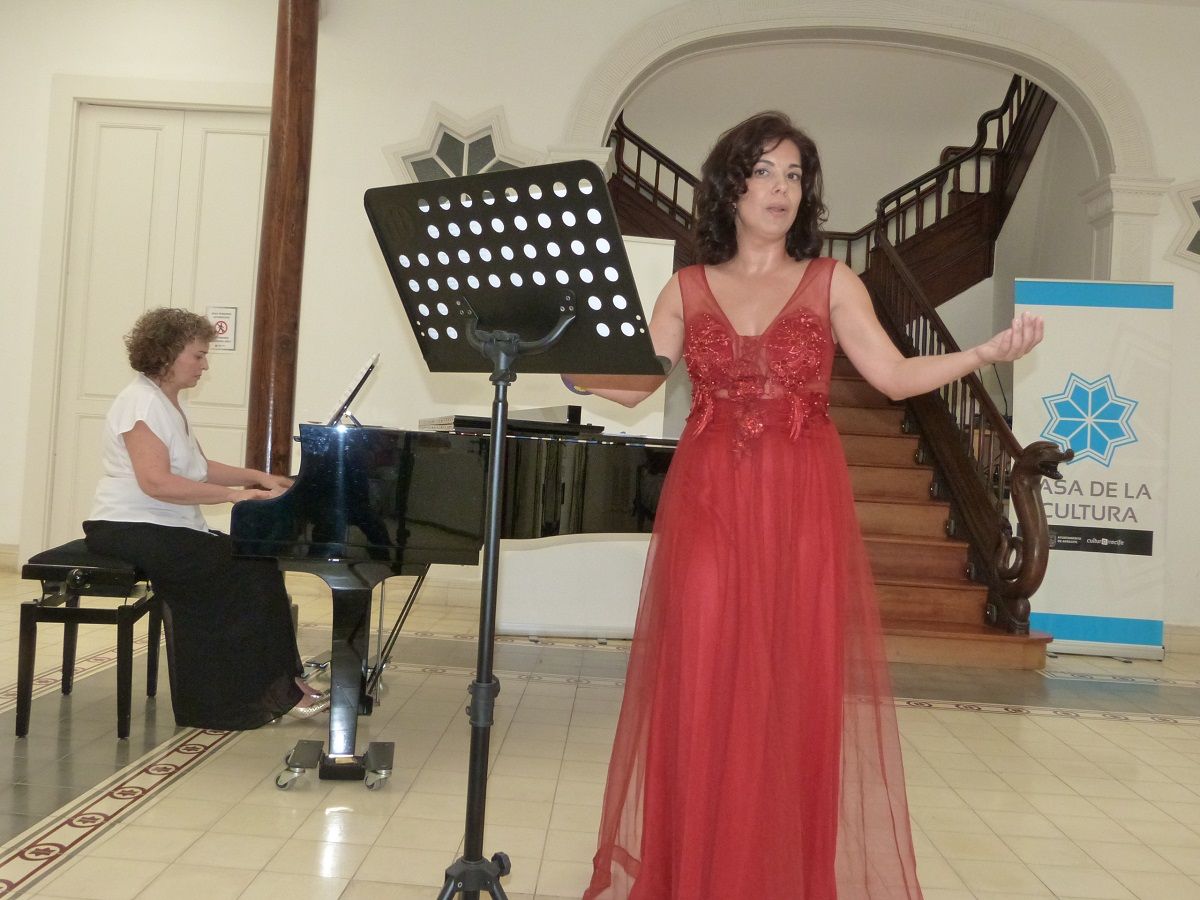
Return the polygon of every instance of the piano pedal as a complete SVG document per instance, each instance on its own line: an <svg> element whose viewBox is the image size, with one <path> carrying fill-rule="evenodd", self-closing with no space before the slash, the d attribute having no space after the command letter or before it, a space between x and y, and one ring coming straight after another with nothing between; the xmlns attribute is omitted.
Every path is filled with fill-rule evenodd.
<svg viewBox="0 0 1200 900"><path fill-rule="evenodd" d="M330 651L325 651L317 655L303 661L303 667L304 671L301 677L306 681L320 674L328 674L332 655Z"/></svg>

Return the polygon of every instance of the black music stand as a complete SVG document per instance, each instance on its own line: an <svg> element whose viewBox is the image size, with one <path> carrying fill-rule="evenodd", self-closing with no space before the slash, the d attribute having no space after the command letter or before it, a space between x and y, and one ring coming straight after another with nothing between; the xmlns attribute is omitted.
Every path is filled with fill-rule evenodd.
<svg viewBox="0 0 1200 900"><path fill-rule="evenodd" d="M464 855L448 868L438 900L449 900L461 891L466 900L476 900L484 889L496 900L508 900L498 879L511 869L506 853L482 857L490 735L499 683L493 672L500 525L508 409L507 388L515 379L517 364L529 372L663 376L654 352L601 170L589 161L575 161L367 191L363 202L429 370L435 372L489 372L494 387L484 529L483 570L476 679L469 686L468 716L472 725Z"/></svg>

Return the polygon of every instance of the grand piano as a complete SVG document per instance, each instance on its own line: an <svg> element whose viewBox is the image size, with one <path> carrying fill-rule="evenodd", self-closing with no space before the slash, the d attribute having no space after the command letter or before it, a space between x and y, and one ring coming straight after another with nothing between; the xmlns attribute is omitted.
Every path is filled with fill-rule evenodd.
<svg viewBox="0 0 1200 900"><path fill-rule="evenodd" d="M395 430L361 425L300 425L301 464L293 486L276 499L242 501L232 508L231 535L237 555L275 559L282 569L312 573L322 578L332 591L331 697L328 748L303 740L287 759L292 776L316 766L322 778L365 780L371 788L391 772L391 744L372 743L364 754L356 754L357 717L371 714L379 672L372 670L368 653L373 588L391 575L415 575L418 587L431 564L477 565L482 545L489 436L483 428L440 432ZM660 491L674 450L674 441L599 435L575 436L522 430L511 422L506 455L501 537L523 539L579 534L651 532ZM291 780L285 772L276 783L285 788Z"/></svg>

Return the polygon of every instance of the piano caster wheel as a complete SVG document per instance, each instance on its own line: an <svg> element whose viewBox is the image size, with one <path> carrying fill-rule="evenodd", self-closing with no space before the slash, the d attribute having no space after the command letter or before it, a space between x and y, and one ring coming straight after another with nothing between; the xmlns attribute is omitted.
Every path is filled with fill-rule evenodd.
<svg viewBox="0 0 1200 900"><path fill-rule="evenodd" d="M281 790L289 790L293 783L300 778L304 770L289 769L282 772L276 777L275 782L277 788Z"/></svg>
<svg viewBox="0 0 1200 900"><path fill-rule="evenodd" d="M511 872L511 861L507 854L502 852L497 852L490 860L497 866L500 877L508 876Z"/></svg>
<svg viewBox="0 0 1200 900"><path fill-rule="evenodd" d="M385 770L381 771L367 771L364 777L364 784L367 789L372 791L377 790L381 787L391 774L391 770Z"/></svg>

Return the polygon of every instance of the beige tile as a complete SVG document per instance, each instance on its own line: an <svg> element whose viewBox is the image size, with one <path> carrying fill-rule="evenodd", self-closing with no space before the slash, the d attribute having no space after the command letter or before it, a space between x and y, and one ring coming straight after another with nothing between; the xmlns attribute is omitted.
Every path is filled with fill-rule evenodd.
<svg viewBox="0 0 1200 900"><path fill-rule="evenodd" d="M1002 893L1040 897L1053 897L1052 893L1038 877L1027 867L1020 863L989 861L963 860L947 860L963 881L968 889L977 894L984 892Z"/></svg>
<svg viewBox="0 0 1200 900"><path fill-rule="evenodd" d="M197 839L181 856L179 861L184 864L196 866L261 870L279 850L285 841L281 838L210 832Z"/></svg>
<svg viewBox="0 0 1200 900"><path fill-rule="evenodd" d="M98 842L88 849L87 855L91 857L136 860L151 862L170 862L176 859L195 841L203 834L201 830L154 827L131 824L123 827L106 839Z"/></svg>
<svg viewBox="0 0 1200 900"><path fill-rule="evenodd" d="M547 860L542 863L537 885L538 894L546 893L556 895L573 897L582 895L590 880L593 868L590 863Z"/></svg>
<svg viewBox="0 0 1200 900"><path fill-rule="evenodd" d="M355 874L355 881L384 882L426 886L425 898L430 897L427 887L440 887L444 884L446 868L458 858L454 851L438 851L377 846L370 849Z"/></svg>
<svg viewBox="0 0 1200 900"><path fill-rule="evenodd" d="M215 832L230 833L286 838L292 836L306 818L306 810L287 807L268 807L243 803L236 806L214 823L210 830Z"/></svg>
<svg viewBox="0 0 1200 900"><path fill-rule="evenodd" d="M1059 897L1086 898L1090 900L1134 900L1135 896L1128 891L1119 881L1110 874L1096 867L1075 867L1042 865L1038 864L1031 867L1035 874Z"/></svg>
<svg viewBox="0 0 1200 900"><path fill-rule="evenodd" d="M598 806L585 806L569 804L554 804L550 822L550 831L563 830L589 832L595 835L599 829L601 810Z"/></svg>
<svg viewBox="0 0 1200 900"><path fill-rule="evenodd" d="M963 891L965 887L961 879L947 861L939 855L918 857L917 862L917 868L918 880L927 898L929 889L941 889Z"/></svg>
<svg viewBox="0 0 1200 900"><path fill-rule="evenodd" d="M138 896L138 900L207 900L233 900L241 895L258 874L250 869L229 868L189 865L177 862L172 864L164 871Z"/></svg>
<svg viewBox="0 0 1200 900"><path fill-rule="evenodd" d="M137 896L167 867L167 863L126 859L96 858L85 856L75 861L59 874L43 884L41 892L49 896L90 900L126 900Z"/></svg>
<svg viewBox="0 0 1200 900"><path fill-rule="evenodd" d="M1066 838L1055 838L1007 835L1002 839L1026 865L1038 864L1078 866L1082 867L1093 864L1092 858L1073 841ZM1130 844L1125 846L1135 847L1140 845Z"/></svg>
<svg viewBox="0 0 1200 900"><path fill-rule="evenodd" d="M926 831L940 831L947 832L954 831L979 834L992 834L991 828L974 811L967 809L924 809L915 807L910 810L912 818Z"/></svg>
<svg viewBox="0 0 1200 900"><path fill-rule="evenodd" d="M1139 900L1200 900L1200 883L1184 874L1177 874L1150 872L1130 872L1117 870L1112 874Z"/></svg>
<svg viewBox="0 0 1200 900"><path fill-rule="evenodd" d="M1093 798L1092 802L1107 815L1120 821L1136 820L1140 821L1169 822L1172 818L1161 806L1140 798L1127 799L1123 798Z"/></svg>
<svg viewBox="0 0 1200 900"><path fill-rule="evenodd" d="M1155 845L1154 849L1156 853L1171 863L1181 872L1195 878L1200 877L1200 854L1195 847L1181 847L1166 845Z"/></svg>
<svg viewBox="0 0 1200 900"><path fill-rule="evenodd" d="M1138 839L1115 821L1105 816L1100 817L1088 816L1082 817L1051 814L1046 817L1068 838L1077 841L1091 840L1130 843L1137 843Z"/></svg>
<svg viewBox="0 0 1200 900"><path fill-rule="evenodd" d="M599 807L603 801L605 785L597 782L574 782L560 778L554 798L554 803L563 804L594 806Z"/></svg>
<svg viewBox="0 0 1200 900"><path fill-rule="evenodd" d="M997 835L954 831L937 831L929 830L924 833L937 851L947 859L995 860L1016 860L1016 855Z"/></svg>
<svg viewBox="0 0 1200 900"><path fill-rule="evenodd" d="M989 810L1030 813L1035 812L1035 808L1026 797L1002 784L1003 790L991 790L956 788L957 792L968 807L976 811Z"/></svg>
<svg viewBox="0 0 1200 900"><path fill-rule="evenodd" d="M451 795L465 800L468 781L468 773L466 768L459 770L439 770L426 767L419 772L412 784L412 790L422 793Z"/></svg>
<svg viewBox="0 0 1200 900"><path fill-rule="evenodd" d="M463 839L464 824L462 815L455 821L448 820L415 818L396 813L384 826L375 842L375 847L406 847L411 850L434 850L450 852L456 849Z"/></svg>
<svg viewBox="0 0 1200 900"><path fill-rule="evenodd" d="M907 790L910 805L929 808L966 809L967 806L960 794L950 787L941 787L910 785Z"/></svg>
<svg viewBox="0 0 1200 900"><path fill-rule="evenodd" d="M1181 823L1175 822L1168 823L1141 821L1131 821L1125 824L1126 830L1148 845L1156 847L1165 846L1195 848L1200 857L1200 833ZM1101 836L1098 840L1105 840Z"/></svg>
<svg viewBox="0 0 1200 900"><path fill-rule="evenodd" d="M369 846L358 844L292 839L287 841L265 865L266 871L277 873L288 873L305 876L314 876L324 879L350 879L367 854Z"/></svg>
<svg viewBox="0 0 1200 900"><path fill-rule="evenodd" d="M547 832L543 856L543 860L584 863L590 864L597 848L597 836L595 832L582 832L557 829Z"/></svg>
<svg viewBox="0 0 1200 900"><path fill-rule="evenodd" d="M994 831L1000 835L1009 835L1043 837L1059 837L1063 834L1049 819L1038 813L1011 812L1000 810L980 810L977 815Z"/></svg>
<svg viewBox="0 0 1200 900"><path fill-rule="evenodd" d="M486 827L484 836L485 856L489 858L498 851L503 851L511 858L538 859L542 857L547 837L547 829L520 825L501 825L493 824Z"/></svg>
<svg viewBox="0 0 1200 900"><path fill-rule="evenodd" d="M423 819L434 819L463 823L465 815L465 805L460 799L451 795L422 793L409 791L398 805L396 812L408 818Z"/></svg>
<svg viewBox="0 0 1200 900"><path fill-rule="evenodd" d="M1109 871L1123 870L1130 871L1178 872L1177 868L1152 849L1141 844L1118 843L1094 841L1080 841L1079 846L1099 864Z"/></svg>
<svg viewBox="0 0 1200 900"><path fill-rule="evenodd" d="M490 802L494 799L506 799L550 802L554 800L559 783L551 778L539 778L513 775L499 774L489 778L487 793Z"/></svg>
<svg viewBox="0 0 1200 900"><path fill-rule="evenodd" d="M515 825L546 828L550 821L552 803L545 801L532 801L509 799L502 799L488 802L485 819L488 825Z"/></svg>
<svg viewBox="0 0 1200 900"><path fill-rule="evenodd" d="M267 871L258 874L245 892L240 895L239 900L278 900L282 897L299 898L306 900L338 900L348 883L347 879Z"/></svg>
<svg viewBox="0 0 1200 900"><path fill-rule="evenodd" d="M140 812L133 813L130 817L131 822L148 827L173 827L205 830L211 827L232 809L232 804L224 802L208 801L166 797L155 804Z"/></svg>

